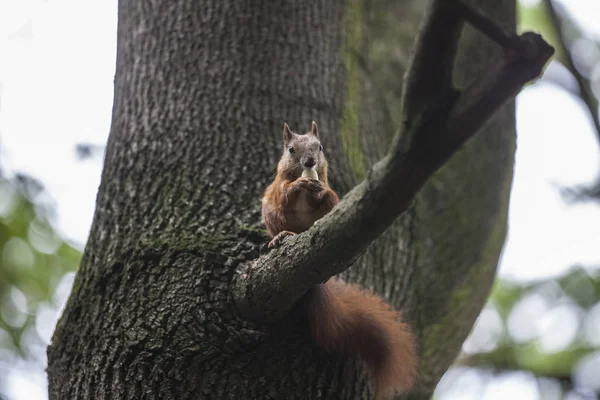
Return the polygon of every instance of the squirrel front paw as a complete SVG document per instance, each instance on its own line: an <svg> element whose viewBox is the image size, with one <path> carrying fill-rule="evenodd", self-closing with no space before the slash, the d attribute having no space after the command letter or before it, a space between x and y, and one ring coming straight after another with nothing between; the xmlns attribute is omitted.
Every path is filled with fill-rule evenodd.
<svg viewBox="0 0 600 400"><path fill-rule="evenodd" d="M315 195L319 193L323 190L323 185L320 181L304 177L302 177L297 180L297 185L302 189L307 192Z"/></svg>
<svg viewBox="0 0 600 400"><path fill-rule="evenodd" d="M270 249L280 246L284 239L289 236L294 235L295 235L295 233L290 231L286 231L284 230L279 233L269 242L268 247Z"/></svg>

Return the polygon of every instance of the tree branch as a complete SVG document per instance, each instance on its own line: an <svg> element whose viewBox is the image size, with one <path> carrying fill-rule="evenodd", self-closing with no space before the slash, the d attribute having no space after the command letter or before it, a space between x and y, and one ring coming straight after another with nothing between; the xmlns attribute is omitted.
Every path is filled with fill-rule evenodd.
<svg viewBox="0 0 600 400"><path fill-rule="evenodd" d="M572 375L571 373L559 374L552 375L554 374L541 373L534 371L526 369L499 367L492 365L486 366L475 365L473 366L467 366L463 368L469 368L483 372L493 373L495 375L503 374L508 373L528 373L532 376L538 380L541 379L553 379L564 385L566 385L569 389L573 387ZM457 366L463 366L461 365L454 365Z"/></svg>
<svg viewBox="0 0 600 400"><path fill-rule="evenodd" d="M596 131L597 137L600 141L600 118L599 103L592 90L590 83L579 71L575 66L571 52L567 45L563 24L556 10L552 0L544 0L544 3L549 13L552 23L557 34L558 41L558 45L561 51L564 55L564 60L565 66L571 73L575 79L579 88L579 95L590 113L591 118Z"/></svg>
<svg viewBox="0 0 600 400"><path fill-rule="evenodd" d="M333 211L319 220L306 232L290 237L278 248L241 268L236 275L235 300L241 312L247 317L264 321L273 321L280 318L312 287L349 268L371 243L385 231L397 217L409 208L415 196L427 181L493 114L502 105L517 94L526 83L540 75L554 51L539 35L529 33L519 36L507 32L481 13L457 1L439 0L433 2L421 28L407 74L402 105L403 124L396 136L390 152L369 171L365 180L350 191ZM462 20L467 21L493 38L506 50L507 57L491 72L460 92L451 87L451 72ZM443 52L439 45L449 46Z"/></svg>
<svg viewBox="0 0 600 400"><path fill-rule="evenodd" d="M528 372L537 377L543 377L556 379L567 383L574 365L581 357L594 351L594 347L578 346L571 349L551 354L544 355L545 362L531 363L523 362L516 356L522 348L528 345L503 345L489 352L470 354L461 354L454 363L453 366L458 367L464 367L484 369L491 369L498 372L507 371L519 371Z"/></svg>
<svg viewBox="0 0 600 400"><path fill-rule="evenodd" d="M458 8L454 2L434 1L426 12L416 39L413 53L404 78L404 87L401 99L402 122L406 123L415 117L433 98L438 97L443 93L452 92L452 74L458 42L463 24L462 19L458 12ZM398 135L397 146L409 147L411 138L407 135Z"/></svg>

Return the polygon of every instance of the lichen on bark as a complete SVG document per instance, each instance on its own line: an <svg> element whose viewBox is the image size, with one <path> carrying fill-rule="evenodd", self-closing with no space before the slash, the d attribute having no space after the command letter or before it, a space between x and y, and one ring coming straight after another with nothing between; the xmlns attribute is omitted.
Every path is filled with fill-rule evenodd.
<svg viewBox="0 0 600 400"><path fill-rule="evenodd" d="M360 72L359 57L362 52L363 42L363 0L347 0L342 23L342 29L346 31L342 33L344 40L341 47L341 54L346 72L346 80L344 101L339 132L346 157L348 158L354 176L357 181L364 180L366 172L365 159L361 145L360 122L361 93L360 86Z"/></svg>

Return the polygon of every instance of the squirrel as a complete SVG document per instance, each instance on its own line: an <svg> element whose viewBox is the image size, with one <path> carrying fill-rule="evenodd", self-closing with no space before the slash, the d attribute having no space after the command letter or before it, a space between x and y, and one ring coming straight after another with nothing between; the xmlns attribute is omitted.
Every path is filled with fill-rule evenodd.
<svg viewBox="0 0 600 400"><path fill-rule="evenodd" d="M408 324L401 320L401 314L379 297L355 285L332 278L308 291L302 302L306 314L313 341L326 351L347 353L357 356L366 364L370 380L375 387L376 399L410 391L415 381L417 372L416 340ZM283 153L277 167L277 174L273 182L268 186L262 199L262 219L272 239L268 244L269 249L279 246L286 237L305 231L316 221L331 211L339 202L338 196L329 186L327 176L327 163L320 140L317 125L313 120L311 130L303 135L292 132L286 122L283 131Z"/></svg>

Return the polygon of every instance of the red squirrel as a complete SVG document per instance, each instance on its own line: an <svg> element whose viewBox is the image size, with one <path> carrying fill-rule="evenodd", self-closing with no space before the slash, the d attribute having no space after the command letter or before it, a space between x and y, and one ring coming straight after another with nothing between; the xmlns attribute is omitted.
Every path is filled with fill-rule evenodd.
<svg viewBox="0 0 600 400"><path fill-rule="evenodd" d="M409 391L412 387L416 378L417 362L416 341L408 324L401 321L401 315L381 298L362 289L358 286L332 278L308 292L304 301L314 342L327 351L355 354L364 361L375 389L377 399ZM327 163L320 140L316 123L312 122L311 130L303 135L292 132L288 125L284 123L283 136L283 154L278 164L276 178L267 188L262 201L262 220L272 238L268 245L269 249L278 246L288 236L305 231L316 221L331 211L339 202L338 196L329 186L327 176Z"/></svg>

